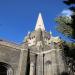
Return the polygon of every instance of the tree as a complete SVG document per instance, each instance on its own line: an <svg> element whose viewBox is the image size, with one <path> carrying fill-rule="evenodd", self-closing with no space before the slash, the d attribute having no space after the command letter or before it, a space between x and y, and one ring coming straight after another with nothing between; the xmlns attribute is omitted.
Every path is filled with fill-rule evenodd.
<svg viewBox="0 0 75 75"><path fill-rule="evenodd" d="M64 54L66 64L68 68L67 70L68 70L69 75L74 75L75 71L75 43L65 42L62 43L63 47L63 56Z"/></svg>
<svg viewBox="0 0 75 75"><path fill-rule="evenodd" d="M71 26L70 25L72 22L71 18L70 20L69 17L64 16L60 16L56 18L56 22L60 24L56 26L58 27L56 27L58 31L62 33L66 36L71 37L72 35L73 30Z"/></svg>
<svg viewBox="0 0 75 75"><path fill-rule="evenodd" d="M64 3L68 5L75 4L75 0L66 0L68 1L63 1Z"/></svg>
<svg viewBox="0 0 75 75"><path fill-rule="evenodd" d="M74 39L75 39L75 6L72 6L73 5L75 4L75 0L66 0L62 2L69 6L69 8L68 9L73 13L67 16L65 15L61 15L56 18L56 22L58 23L57 27L56 27L58 31L65 35L65 36L70 37ZM68 73L70 75L75 75L75 43L74 42L70 43L71 42L62 41L62 45L63 51L62 53L64 58L65 58L65 61L68 68L67 67ZM65 73L64 73L61 75L65 75ZM70 5L71 5L71 6L70 6Z"/></svg>
<svg viewBox="0 0 75 75"><path fill-rule="evenodd" d="M72 6L68 8L70 9L69 10L73 12L70 16L62 16L64 15L58 16L56 19L57 24L58 23L57 27L56 27L58 31L59 31L66 36L70 37L74 39L75 39L75 7L73 6ZM69 0L65 1L62 1L66 4L69 5L69 6L73 4L75 4L75 0Z"/></svg>

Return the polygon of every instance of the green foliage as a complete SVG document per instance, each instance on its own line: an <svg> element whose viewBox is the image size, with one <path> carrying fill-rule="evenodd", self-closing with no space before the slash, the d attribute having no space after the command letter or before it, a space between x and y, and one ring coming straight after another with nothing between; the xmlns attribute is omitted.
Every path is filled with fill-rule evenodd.
<svg viewBox="0 0 75 75"><path fill-rule="evenodd" d="M64 16L60 16L58 17L57 17L55 21L58 23L57 27L56 28L57 30L66 36L71 37L72 35L73 30L71 26L72 20L71 18Z"/></svg>
<svg viewBox="0 0 75 75"><path fill-rule="evenodd" d="M63 1L64 3L68 5L75 4L75 0L67 0Z"/></svg>
<svg viewBox="0 0 75 75"><path fill-rule="evenodd" d="M56 27L57 30L66 36L71 37L74 39L75 39L75 7L73 6L69 7L69 9L74 12L73 13L71 16L72 17L62 16L58 16L55 20L58 24ZM62 41L63 55L63 56L65 59L66 64L69 69L69 73L70 75L74 75L75 71L75 43L73 42L74 43L66 42ZM75 0L68 0L66 1L62 1L66 4L69 5L75 4Z"/></svg>
<svg viewBox="0 0 75 75"><path fill-rule="evenodd" d="M67 45L65 46L69 47L70 50L75 49L75 43L67 42L63 42L63 45Z"/></svg>
<svg viewBox="0 0 75 75"><path fill-rule="evenodd" d="M70 17L66 16L58 16L55 20L58 24L56 27L57 30L63 34L68 37L70 37L74 39L75 39L75 7L74 6L70 6L72 7L69 7L69 11L70 9L73 13ZM67 0L62 2L66 3L64 4L70 5L75 4L75 0Z"/></svg>
<svg viewBox="0 0 75 75"><path fill-rule="evenodd" d="M71 17L64 16L60 16L56 18L56 22L58 22L60 24L71 24L72 22L72 21Z"/></svg>
<svg viewBox="0 0 75 75"><path fill-rule="evenodd" d="M75 43L65 42L62 43L63 47L63 54L65 58L65 61L67 66L70 70L69 71L70 75L72 75L70 74L74 75L75 69Z"/></svg>

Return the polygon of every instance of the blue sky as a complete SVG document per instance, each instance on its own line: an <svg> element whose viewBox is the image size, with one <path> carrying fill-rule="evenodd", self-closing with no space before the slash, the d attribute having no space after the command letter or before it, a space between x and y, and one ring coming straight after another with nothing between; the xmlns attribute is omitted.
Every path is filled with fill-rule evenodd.
<svg viewBox="0 0 75 75"><path fill-rule="evenodd" d="M58 16L63 10L67 8L67 6L61 2L63 1L61 0L0 0L0 38L3 39L4 39L18 43L21 43L22 42L24 38L27 34L28 31L33 31L36 24L37 19L39 12L41 12L44 22L45 26L47 31L51 31L50 30L52 31L54 36L58 35L61 36L60 33L57 32L55 28L56 24L54 20L56 16Z"/></svg>

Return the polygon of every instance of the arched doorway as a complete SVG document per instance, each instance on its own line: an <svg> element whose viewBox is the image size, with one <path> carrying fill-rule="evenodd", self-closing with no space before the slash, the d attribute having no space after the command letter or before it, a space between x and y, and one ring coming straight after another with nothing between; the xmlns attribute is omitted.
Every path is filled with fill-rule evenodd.
<svg viewBox="0 0 75 75"><path fill-rule="evenodd" d="M7 63L0 62L0 75L13 75L13 71L10 65L6 64Z"/></svg>

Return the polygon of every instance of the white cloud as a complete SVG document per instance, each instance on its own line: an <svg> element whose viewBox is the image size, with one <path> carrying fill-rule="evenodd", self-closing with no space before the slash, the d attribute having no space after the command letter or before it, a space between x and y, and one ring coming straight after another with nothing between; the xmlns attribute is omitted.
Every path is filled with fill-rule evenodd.
<svg viewBox="0 0 75 75"><path fill-rule="evenodd" d="M61 12L61 14L69 17L74 13L70 10L64 10Z"/></svg>

